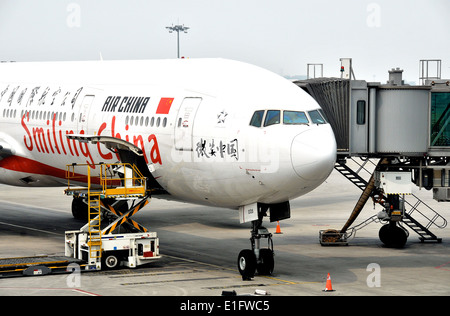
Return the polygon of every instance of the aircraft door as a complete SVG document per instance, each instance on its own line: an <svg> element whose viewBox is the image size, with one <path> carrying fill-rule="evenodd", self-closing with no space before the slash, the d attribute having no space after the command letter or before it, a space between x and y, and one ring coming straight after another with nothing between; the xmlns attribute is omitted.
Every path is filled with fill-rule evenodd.
<svg viewBox="0 0 450 316"><path fill-rule="evenodd" d="M174 134L175 138L175 147L177 150L188 151L193 151L193 132L194 120L199 106L203 98L185 98L182 103L179 109L176 121Z"/></svg>
<svg viewBox="0 0 450 316"><path fill-rule="evenodd" d="M87 133L88 123L88 117L89 111L95 97L94 95L85 95L79 108L79 113L77 123L77 129L79 133L82 129L85 133Z"/></svg>

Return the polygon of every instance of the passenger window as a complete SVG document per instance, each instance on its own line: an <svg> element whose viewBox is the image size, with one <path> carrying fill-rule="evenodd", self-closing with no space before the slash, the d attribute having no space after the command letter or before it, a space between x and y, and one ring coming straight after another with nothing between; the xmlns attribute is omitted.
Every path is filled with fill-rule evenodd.
<svg viewBox="0 0 450 316"><path fill-rule="evenodd" d="M313 124L326 124L326 122L325 120L321 115L318 110L313 110L315 111L309 111L308 113L311 119Z"/></svg>
<svg viewBox="0 0 450 316"><path fill-rule="evenodd" d="M268 126L281 123L280 122L280 110L268 110L266 116L264 126Z"/></svg>
<svg viewBox="0 0 450 316"><path fill-rule="evenodd" d="M256 111L253 115L250 124L251 126L260 127L261 127L262 121L264 115L264 111L260 110L262 111Z"/></svg>
<svg viewBox="0 0 450 316"><path fill-rule="evenodd" d="M286 124L308 124L309 122L307 117L305 113L304 112L292 111L284 111L283 114L283 123Z"/></svg>

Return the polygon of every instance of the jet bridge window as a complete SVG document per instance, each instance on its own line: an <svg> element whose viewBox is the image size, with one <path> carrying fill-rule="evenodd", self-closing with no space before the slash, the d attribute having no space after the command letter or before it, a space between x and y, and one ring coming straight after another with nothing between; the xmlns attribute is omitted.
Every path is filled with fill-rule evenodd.
<svg viewBox="0 0 450 316"><path fill-rule="evenodd" d="M305 113L306 112L292 111L284 111L283 114L283 123L286 124L307 124L310 122L309 121Z"/></svg>
<svg viewBox="0 0 450 316"><path fill-rule="evenodd" d="M433 92L431 95L431 106L430 129L431 134L430 141L430 146L446 147L450 146L450 93L440 92Z"/></svg>
<svg viewBox="0 0 450 316"><path fill-rule="evenodd" d="M280 122L280 110L268 110L266 116L264 124L264 126L268 126L281 123Z"/></svg>
<svg viewBox="0 0 450 316"><path fill-rule="evenodd" d="M366 101L362 100L358 100L360 101L357 101L357 124L360 125L364 125L366 121L365 112L366 105Z"/></svg>
<svg viewBox="0 0 450 316"><path fill-rule="evenodd" d="M319 112L318 110L312 110L314 111L309 111L308 113L310 117L313 124L326 124L326 122L325 120Z"/></svg>
<svg viewBox="0 0 450 316"><path fill-rule="evenodd" d="M252 117L250 124L251 126L260 127L261 127L262 122L264 114L264 111L262 110L258 111L255 111Z"/></svg>

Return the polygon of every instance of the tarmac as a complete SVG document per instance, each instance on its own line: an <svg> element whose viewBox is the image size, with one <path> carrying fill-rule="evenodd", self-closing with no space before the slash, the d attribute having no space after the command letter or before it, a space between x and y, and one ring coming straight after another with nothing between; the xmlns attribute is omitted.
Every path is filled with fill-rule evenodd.
<svg viewBox="0 0 450 316"><path fill-rule="evenodd" d="M158 233L162 258L142 267L110 271L88 272L26 277L0 278L0 296L127 296L212 297L232 292L240 296L257 294L266 297L291 296L450 296L450 227L439 229L430 228L443 242L421 242L412 230L404 249L385 248L377 236L381 223L373 223L358 231L354 237L348 241L348 246L321 246L319 242L319 230L340 229L347 220L362 191L335 171L324 184L309 194L291 201L291 218L279 222L281 234L275 234L277 223L270 223L267 219L263 224L274 234L275 268L272 276L256 276L250 281L243 281L237 269L237 256L242 249L250 248L250 224L240 224L237 211L156 199L152 199L150 203L132 218L149 229ZM71 198L63 194L64 188L20 188L0 185L0 258L64 254L64 231L78 229L84 224L71 216ZM447 219L450 214L447 203L438 203L432 199L432 192L414 187L414 193ZM381 208L368 202L355 224L359 223L377 213ZM333 291L324 291L329 273Z"/></svg>

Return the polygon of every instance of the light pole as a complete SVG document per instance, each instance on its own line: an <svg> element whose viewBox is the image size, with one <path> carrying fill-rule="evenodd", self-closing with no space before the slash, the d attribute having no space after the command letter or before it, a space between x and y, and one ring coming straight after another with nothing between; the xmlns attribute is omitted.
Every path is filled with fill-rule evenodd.
<svg viewBox="0 0 450 316"><path fill-rule="evenodd" d="M179 39L179 35L180 31L187 33L187 31L189 28L190 27L185 27L183 23L183 25L175 25L175 27L172 23L172 26L169 26L165 28L169 30L169 33L171 33L175 31L177 32L177 57L180 58L180 50Z"/></svg>

